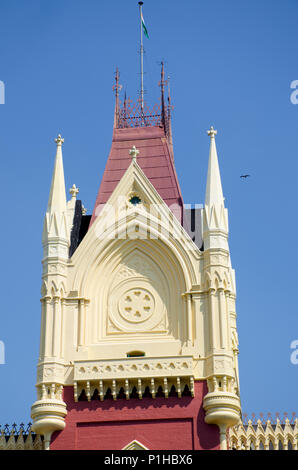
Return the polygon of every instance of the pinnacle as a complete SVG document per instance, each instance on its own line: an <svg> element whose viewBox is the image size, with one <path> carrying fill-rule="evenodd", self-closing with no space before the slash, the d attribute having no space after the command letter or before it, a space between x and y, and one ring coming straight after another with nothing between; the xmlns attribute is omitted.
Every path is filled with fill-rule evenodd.
<svg viewBox="0 0 298 470"><path fill-rule="evenodd" d="M66 196L65 185L63 164L62 151L62 144L64 141L60 134L59 134L55 141L57 145L55 162L50 192L47 211L52 213L55 212L64 212L66 209Z"/></svg>
<svg viewBox="0 0 298 470"><path fill-rule="evenodd" d="M209 158L208 171L206 192L205 201L205 205L210 207L213 206L224 206L224 200L221 181L220 171L218 161L215 139L215 134L216 136L217 132L212 125L210 129L211 130L207 131L209 136L211 137L210 144Z"/></svg>

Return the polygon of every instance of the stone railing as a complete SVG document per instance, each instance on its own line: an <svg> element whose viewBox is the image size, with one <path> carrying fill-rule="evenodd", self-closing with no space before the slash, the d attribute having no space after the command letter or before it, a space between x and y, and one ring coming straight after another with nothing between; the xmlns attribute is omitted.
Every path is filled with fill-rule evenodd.
<svg viewBox="0 0 298 470"><path fill-rule="evenodd" d="M36 434L31 431L31 423L29 423L26 428L22 423L18 429L16 424L11 426L7 425L0 427L0 450L43 450L43 440L41 436Z"/></svg>
<svg viewBox="0 0 298 470"><path fill-rule="evenodd" d="M190 396L194 396L194 383L192 357L188 356L183 357L179 356L164 358L158 358L134 357L120 360L76 361L74 364L74 397L75 401L85 399L89 400L96 399L104 400L105 397L110 397L115 400L118 398L142 398L150 396L154 398L161 395L166 397L176 395L180 398L189 392Z"/></svg>
<svg viewBox="0 0 298 470"><path fill-rule="evenodd" d="M115 379L157 377L169 376L167 377L188 376L193 375L193 365L191 356L172 356L174 357L160 358L135 357L119 360L75 361L74 366L74 381L98 379L104 380Z"/></svg>
<svg viewBox="0 0 298 470"><path fill-rule="evenodd" d="M269 419L264 419L263 414L258 420L254 414L251 420L244 417L243 422L229 429L229 450L298 450L298 420L293 414L290 420L286 415L282 418L278 417L278 415L274 418L268 416Z"/></svg>

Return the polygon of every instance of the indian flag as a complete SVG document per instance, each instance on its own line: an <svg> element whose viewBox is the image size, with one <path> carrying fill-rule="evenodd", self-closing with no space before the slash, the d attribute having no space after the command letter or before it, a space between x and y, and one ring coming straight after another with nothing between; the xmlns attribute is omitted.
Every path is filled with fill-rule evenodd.
<svg viewBox="0 0 298 470"><path fill-rule="evenodd" d="M142 12L141 13L141 21L143 29L144 35L149 39L148 31L147 30L144 20Z"/></svg>

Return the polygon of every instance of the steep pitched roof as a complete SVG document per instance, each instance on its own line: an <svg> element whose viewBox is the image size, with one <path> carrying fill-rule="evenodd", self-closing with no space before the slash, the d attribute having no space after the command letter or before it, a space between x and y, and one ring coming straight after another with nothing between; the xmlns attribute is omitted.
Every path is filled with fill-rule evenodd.
<svg viewBox="0 0 298 470"><path fill-rule="evenodd" d="M166 136L165 131L163 126L148 126L150 127L114 128L111 150L108 159L98 193L90 223L90 227L96 218L96 208L100 205L105 204L121 179L131 162L131 158L128 151L135 145L140 152L137 161L147 177L165 202L172 210L174 214L182 225L183 219L183 201L174 165L171 147Z"/></svg>

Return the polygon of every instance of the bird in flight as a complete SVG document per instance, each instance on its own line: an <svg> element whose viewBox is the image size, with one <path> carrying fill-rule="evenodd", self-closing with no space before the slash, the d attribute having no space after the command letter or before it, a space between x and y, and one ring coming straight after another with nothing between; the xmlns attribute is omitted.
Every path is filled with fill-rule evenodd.
<svg viewBox="0 0 298 470"><path fill-rule="evenodd" d="M240 178L246 178L251 176L248 174L243 174L245 175L241 175Z"/></svg>

